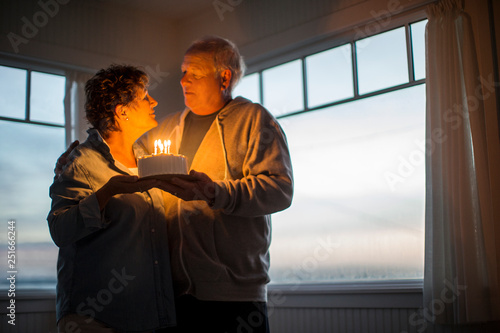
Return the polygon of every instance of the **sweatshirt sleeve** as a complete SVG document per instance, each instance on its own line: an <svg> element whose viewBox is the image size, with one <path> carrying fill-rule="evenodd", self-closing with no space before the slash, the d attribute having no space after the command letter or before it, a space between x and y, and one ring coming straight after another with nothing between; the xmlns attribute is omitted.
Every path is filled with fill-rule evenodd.
<svg viewBox="0 0 500 333"><path fill-rule="evenodd" d="M47 218L51 236L55 244L60 247L69 245L107 226L108 222L105 220L103 212L101 212L99 206L94 190L92 189L86 176L86 170L74 162L66 168L60 177L56 178L50 188L49 193L52 200L51 209Z"/></svg>
<svg viewBox="0 0 500 333"><path fill-rule="evenodd" d="M293 176L290 155L285 135L277 121L264 109L260 105L256 112L251 112L248 116L250 121L239 123L240 128L231 129L236 135L231 142L224 142L228 162L230 163L241 158L242 177L214 182L216 197L213 205L213 209L223 209L226 214L245 216L259 216L271 214L280 211L289 207L292 201L293 193ZM245 114L249 110L241 110L241 114Z"/></svg>

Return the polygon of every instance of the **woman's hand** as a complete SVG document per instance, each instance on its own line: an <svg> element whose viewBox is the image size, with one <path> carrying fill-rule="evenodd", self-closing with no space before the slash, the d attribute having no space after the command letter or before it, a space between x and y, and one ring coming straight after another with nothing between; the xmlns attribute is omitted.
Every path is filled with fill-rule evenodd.
<svg viewBox="0 0 500 333"><path fill-rule="evenodd" d="M136 176L126 175L118 175L109 179L109 181L104 185L96 192L96 196L98 200L101 211L105 206L111 197L115 195L120 194L140 192L146 191L154 187L158 187L160 185L160 181L156 179L148 179L144 180L140 179Z"/></svg>

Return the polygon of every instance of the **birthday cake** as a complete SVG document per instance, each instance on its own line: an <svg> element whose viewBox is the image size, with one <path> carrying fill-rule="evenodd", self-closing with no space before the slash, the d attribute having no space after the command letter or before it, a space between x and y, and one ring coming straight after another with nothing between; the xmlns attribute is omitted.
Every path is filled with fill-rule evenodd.
<svg viewBox="0 0 500 333"><path fill-rule="evenodd" d="M188 172L187 159L184 155L174 154L168 154L162 153L160 154L152 155L148 155L143 157L138 160L138 173L139 177L144 177L160 175L164 175L179 174L186 175Z"/></svg>
<svg viewBox="0 0 500 333"><path fill-rule="evenodd" d="M188 173L187 158L183 155L170 153L170 148L171 140L166 141L155 140L154 145L154 154L144 156L138 160L138 176L141 177L171 175L185 175Z"/></svg>

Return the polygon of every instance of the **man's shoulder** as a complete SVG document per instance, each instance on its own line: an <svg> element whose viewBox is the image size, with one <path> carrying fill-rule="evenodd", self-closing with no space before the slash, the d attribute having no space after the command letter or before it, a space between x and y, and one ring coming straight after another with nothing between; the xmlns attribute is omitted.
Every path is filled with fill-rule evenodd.
<svg viewBox="0 0 500 333"><path fill-rule="evenodd" d="M243 97L239 96L232 101L231 105L231 109L225 115L228 119L228 121L242 122L246 123L251 122L260 122L262 121L267 122L271 120L275 120L274 116L263 106L259 103L255 103Z"/></svg>

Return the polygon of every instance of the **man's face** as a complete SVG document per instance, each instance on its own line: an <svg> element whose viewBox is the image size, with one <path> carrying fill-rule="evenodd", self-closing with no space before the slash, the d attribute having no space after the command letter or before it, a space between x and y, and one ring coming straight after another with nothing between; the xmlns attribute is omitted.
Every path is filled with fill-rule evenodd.
<svg viewBox="0 0 500 333"><path fill-rule="evenodd" d="M210 54L201 53L185 55L181 68L183 74L180 82L183 89L184 99L185 105L197 114L203 115L212 113L220 109L221 100L223 100L223 97L220 78L216 77L216 70Z"/></svg>

